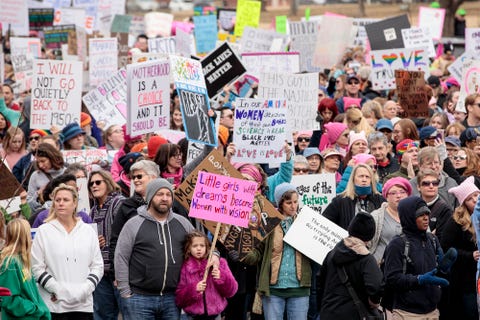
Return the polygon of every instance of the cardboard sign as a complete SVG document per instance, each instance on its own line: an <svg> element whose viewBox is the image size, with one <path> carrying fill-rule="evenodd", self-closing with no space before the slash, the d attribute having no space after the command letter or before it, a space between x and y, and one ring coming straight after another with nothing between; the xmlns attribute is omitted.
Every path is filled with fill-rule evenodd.
<svg viewBox="0 0 480 320"><path fill-rule="evenodd" d="M30 125L31 129L49 129L53 126L62 128L73 122L80 123L81 98L83 73L82 68L82 62L75 61L41 60L34 60L34 75L32 83L31 108Z"/></svg>
<svg viewBox="0 0 480 320"><path fill-rule="evenodd" d="M29 32L28 15L28 0L2 0L0 3L0 20L2 24L3 35L6 35L7 30L11 30L12 33L17 36L28 36Z"/></svg>
<svg viewBox="0 0 480 320"><path fill-rule="evenodd" d="M225 42L212 52L201 61L204 76L208 92L208 96L212 99L222 92L224 86L233 82L245 74L246 70L238 56L234 52L228 43Z"/></svg>
<svg viewBox="0 0 480 320"><path fill-rule="evenodd" d="M319 130L319 124L316 120L318 99L318 74L314 73L295 74L277 73L261 73L257 96L265 99L286 99L288 110L288 122L290 130Z"/></svg>
<svg viewBox="0 0 480 320"><path fill-rule="evenodd" d="M41 31L45 27L53 26L54 12L54 8L28 8L29 22L29 30Z"/></svg>
<svg viewBox="0 0 480 320"><path fill-rule="evenodd" d="M145 26L145 33L149 38L153 38L157 36L167 37L171 35L171 31L173 19L173 15L171 14L160 12L150 12L145 14L144 18Z"/></svg>
<svg viewBox="0 0 480 320"><path fill-rule="evenodd" d="M465 31L465 51L476 55L477 57L480 53L480 28L466 28Z"/></svg>
<svg viewBox="0 0 480 320"><path fill-rule="evenodd" d="M12 173L10 169L4 163L3 161L0 161L0 181L2 181L2 188L0 188L0 200L10 199L16 196L19 196L23 189L20 184Z"/></svg>
<svg viewBox="0 0 480 320"><path fill-rule="evenodd" d="M189 217L191 217L228 224L245 228L248 227L255 194L258 185L256 182L224 176L206 172L199 171L195 188L189 212Z"/></svg>
<svg viewBox="0 0 480 320"><path fill-rule="evenodd" d="M407 14L395 17L382 20L378 22L369 24L365 26L366 31L368 36L369 43L372 50L393 49L400 48L404 48L403 37L402 39L401 30L410 28L411 27Z"/></svg>
<svg viewBox="0 0 480 320"><path fill-rule="evenodd" d="M455 59L455 61L448 66L447 69L450 73L455 79L459 83L461 83L462 79L463 69L463 65L466 60L474 60L476 56L475 54L468 52L464 52L461 56Z"/></svg>
<svg viewBox="0 0 480 320"><path fill-rule="evenodd" d="M425 90L425 85L424 72L418 71L395 70L395 77L398 94L398 101L410 118L428 117L429 115L428 103L429 103L426 91Z"/></svg>
<svg viewBox="0 0 480 320"><path fill-rule="evenodd" d="M286 100L241 99L236 100L236 107L234 113L234 129L233 142L235 143L236 153L231 159L236 162L251 162L256 163L285 162L286 156L284 152L284 145L287 138L287 112Z"/></svg>
<svg viewBox="0 0 480 320"><path fill-rule="evenodd" d="M372 51L370 54L372 70L370 75L370 79L374 90L378 90L395 89L395 70L423 71L427 79L429 75L429 69L428 48L406 48L404 49L396 49Z"/></svg>
<svg viewBox="0 0 480 320"><path fill-rule="evenodd" d="M418 22L418 26L422 28L426 28L430 30L430 34L434 40L441 40L443 31L446 10L443 8L419 7Z"/></svg>
<svg viewBox="0 0 480 320"><path fill-rule="evenodd" d="M423 27L413 27L408 29L403 29L401 30L405 48L413 48L424 47L428 48L428 56L434 58L435 58L436 54L432 38L430 34L430 29Z"/></svg>
<svg viewBox="0 0 480 320"><path fill-rule="evenodd" d="M296 186L299 197L300 208L307 206L321 215L322 213L331 202L336 195L336 185L335 174L327 173L325 174L303 175L296 175L292 176L291 183Z"/></svg>
<svg viewBox="0 0 480 320"><path fill-rule="evenodd" d="M203 150L205 145L199 144L192 142L189 141L188 145L188 149L187 153L186 162L187 164L196 159L200 156Z"/></svg>
<svg viewBox="0 0 480 320"><path fill-rule="evenodd" d="M315 50L318 30L319 26L317 21L304 21L300 22L289 22L289 26L290 34L291 39L290 50L293 51L299 52L300 56L300 71L316 72L320 72L320 68L313 65L313 58Z"/></svg>
<svg viewBox="0 0 480 320"><path fill-rule="evenodd" d="M272 30L267 30L250 27L244 27L243 35L240 41L241 53L254 52L268 52L270 49L275 38L276 39L282 39L282 46L286 47L288 40L287 36L279 33ZM296 50L291 49L295 52Z"/></svg>
<svg viewBox="0 0 480 320"><path fill-rule="evenodd" d="M75 27L74 23L69 25L62 25L58 26L46 27L43 29L44 35L45 44L47 49L61 49L61 44L68 44L68 38L70 32L75 32Z"/></svg>
<svg viewBox="0 0 480 320"><path fill-rule="evenodd" d="M97 87L102 83L108 80L112 74L116 73L118 68L118 47L117 38L94 38L89 40L89 78L90 88L93 89Z"/></svg>
<svg viewBox="0 0 480 320"><path fill-rule="evenodd" d="M237 3L236 20L234 30L234 35L241 37L243 34L243 30L246 26L255 27L255 28L259 26L260 15L261 11L261 2L259 1L243 0L239 0Z"/></svg>
<svg viewBox="0 0 480 320"><path fill-rule="evenodd" d="M334 248L337 243L348 236L348 232L307 206L304 206L298 215L297 219L294 222L283 239L287 243L306 256L318 263L323 265L323 262L328 253Z"/></svg>
<svg viewBox="0 0 480 320"><path fill-rule="evenodd" d="M266 237L281 220L282 216L265 197L258 193L256 193L252 211L250 217L248 228L242 228L223 224L218 239L228 250L236 250L240 253L240 257L244 257L247 254ZM243 177L217 150L213 150L195 169L175 191L175 200L189 210L194 191L198 178L199 171L208 172L235 178L242 179ZM201 220L210 232L215 232L216 222Z"/></svg>
<svg viewBox="0 0 480 320"><path fill-rule="evenodd" d="M124 15L116 14L113 19L111 27L110 32L115 33L119 32L120 33L129 33L130 28L132 20L132 16L130 15Z"/></svg>
<svg viewBox="0 0 480 320"><path fill-rule="evenodd" d="M103 123L105 128L115 124L118 125L122 125L126 123L127 111L127 74L125 68L122 68L106 81L102 83L96 88L84 95L82 100L97 123Z"/></svg>
<svg viewBox="0 0 480 320"><path fill-rule="evenodd" d="M165 37L163 38L154 38L148 39L148 51L154 53L175 54L176 52L176 41L175 37Z"/></svg>
<svg viewBox="0 0 480 320"><path fill-rule="evenodd" d="M300 72L300 57L298 52L259 52L255 53L242 53L242 62L246 69L248 74L258 79L259 79L261 73L296 73Z"/></svg>
<svg viewBox="0 0 480 320"><path fill-rule="evenodd" d="M108 158L107 150L103 149L87 149L85 150L61 150L65 163L68 164L79 163L85 166L90 173L93 162L98 160L102 160L106 161Z"/></svg>
<svg viewBox="0 0 480 320"><path fill-rule="evenodd" d="M170 63L166 60L157 60L139 64L127 65L127 88L128 96L127 131L133 136L154 132L163 129L168 129L170 125Z"/></svg>
<svg viewBox="0 0 480 320"><path fill-rule="evenodd" d="M177 56L170 56L171 69L176 87L179 96L186 136L188 140L204 144L215 146L217 145L217 137L214 126L213 120L208 115L208 111L210 106L201 63L197 60L189 59Z"/></svg>
<svg viewBox="0 0 480 320"><path fill-rule="evenodd" d="M194 32L196 45L196 49L197 53L202 54L208 53L214 49L215 49L215 46L218 32L216 15L205 15L203 16L194 16L193 19L195 27Z"/></svg>

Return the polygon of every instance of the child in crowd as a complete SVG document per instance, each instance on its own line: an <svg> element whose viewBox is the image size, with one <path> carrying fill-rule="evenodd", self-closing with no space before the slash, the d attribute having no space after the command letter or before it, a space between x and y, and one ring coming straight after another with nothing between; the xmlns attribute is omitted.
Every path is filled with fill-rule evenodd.
<svg viewBox="0 0 480 320"><path fill-rule="evenodd" d="M176 304L185 311L191 320L203 320L216 319L219 314L226 308L227 304L226 298L232 297L237 291L238 285L229 268L225 259L221 258L219 267L214 267L206 280L203 280L204 273L207 267L208 259L208 255L211 245L208 238L204 233L197 231L193 231L187 237L184 250L185 254L185 260L182 267L179 284L176 290Z"/></svg>

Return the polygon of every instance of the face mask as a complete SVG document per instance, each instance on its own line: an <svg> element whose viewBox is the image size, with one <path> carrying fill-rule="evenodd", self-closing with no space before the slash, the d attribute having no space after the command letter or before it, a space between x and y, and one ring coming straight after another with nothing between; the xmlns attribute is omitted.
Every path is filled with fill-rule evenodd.
<svg viewBox="0 0 480 320"><path fill-rule="evenodd" d="M368 195L372 193L372 187L370 186L359 186L355 185L355 193L359 196L363 196Z"/></svg>

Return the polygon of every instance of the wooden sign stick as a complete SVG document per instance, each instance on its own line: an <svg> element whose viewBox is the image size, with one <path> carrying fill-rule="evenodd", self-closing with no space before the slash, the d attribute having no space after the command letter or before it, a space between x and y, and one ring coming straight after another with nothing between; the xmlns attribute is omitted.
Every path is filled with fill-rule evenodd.
<svg viewBox="0 0 480 320"><path fill-rule="evenodd" d="M219 221L216 226L214 237L212 243L211 250L210 250L208 259L207 266L210 264L214 250L215 250L216 243L218 238L219 231L220 231L221 224ZM210 269L211 268L207 267L204 274L203 279L204 282L207 278Z"/></svg>

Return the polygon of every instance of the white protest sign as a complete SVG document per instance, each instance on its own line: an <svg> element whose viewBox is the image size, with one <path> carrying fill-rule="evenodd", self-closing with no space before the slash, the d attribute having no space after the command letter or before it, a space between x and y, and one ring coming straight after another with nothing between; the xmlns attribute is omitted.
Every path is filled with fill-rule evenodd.
<svg viewBox="0 0 480 320"><path fill-rule="evenodd" d="M476 58L475 54L468 52L464 52L461 56L457 58L454 62L450 64L447 68L450 73L460 84L462 80L463 68L463 66L464 62L469 59L473 60Z"/></svg>
<svg viewBox="0 0 480 320"><path fill-rule="evenodd" d="M476 55L476 56L480 55L480 28L466 28L465 31L465 51Z"/></svg>
<svg viewBox="0 0 480 320"><path fill-rule="evenodd" d="M15 80L18 85L19 83L19 92L23 92L31 89L31 85L33 73L33 59L41 57L41 43L39 38L28 38L10 37L10 44L11 54L10 56L12 65L15 72Z"/></svg>
<svg viewBox="0 0 480 320"><path fill-rule="evenodd" d="M234 113L234 132L233 141L236 151L232 158L233 162L252 162L256 163L285 162L286 156L284 152L284 146L287 135L287 119L288 112L285 100L245 99L239 97L236 101L236 107Z"/></svg>
<svg viewBox="0 0 480 320"><path fill-rule="evenodd" d="M247 74L248 74L258 79L258 78L262 72L271 73L296 73L300 72L300 57L298 52L281 52L273 53L266 52L262 53L242 53L242 63L247 70Z"/></svg>
<svg viewBox="0 0 480 320"><path fill-rule="evenodd" d="M192 45L195 46L192 40L192 35L186 32L181 29L177 29L176 31L175 42L175 50L178 55L185 57L189 57L192 53L191 49Z"/></svg>
<svg viewBox="0 0 480 320"><path fill-rule="evenodd" d="M81 98L83 73L82 70L82 62L78 61L34 60L34 74L32 83L30 126L33 129L49 129L53 126L61 128L72 122L80 123Z"/></svg>
<svg viewBox="0 0 480 320"><path fill-rule="evenodd" d="M284 237L283 240L306 256L318 263L322 264L328 252L332 250L339 241L348 236L348 232L307 206L304 206L301 210L296 219Z"/></svg>
<svg viewBox="0 0 480 320"><path fill-rule="evenodd" d="M142 134L151 133L163 129L168 129L170 125L170 65L168 60L155 60L139 64L127 65L127 82L128 102L127 129L128 133L134 136Z"/></svg>
<svg viewBox="0 0 480 320"><path fill-rule="evenodd" d="M460 83L461 86L459 98L457 102L456 111L467 112L465 108L465 100L467 96L476 93L480 93L480 61L476 60L466 59L464 62L462 70L462 79Z"/></svg>
<svg viewBox="0 0 480 320"><path fill-rule="evenodd" d="M4 83L5 67L4 54L2 53L0 53L0 83Z"/></svg>
<svg viewBox="0 0 480 320"><path fill-rule="evenodd" d="M12 55L25 55L30 54L34 58L41 58L41 50L42 46L41 42L39 38L30 38L10 37L10 49Z"/></svg>
<svg viewBox="0 0 480 320"><path fill-rule="evenodd" d="M59 8L55 10L53 23L55 26L58 25L75 24L73 25L78 26L84 28L87 32L87 33L91 34L93 30L93 24L86 25L86 13L84 8Z"/></svg>
<svg viewBox="0 0 480 320"><path fill-rule="evenodd" d="M126 80L127 76L125 68L122 68L106 81L102 83L96 88L91 90L83 97L83 101L86 106L98 123L103 122L105 129L114 124L118 125L122 125L126 123L127 111L127 84Z"/></svg>
<svg viewBox="0 0 480 320"><path fill-rule="evenodd" d="M250 27L246 26L243 31L243 34L240 41L240 49L242 53L251 52L268 52L271 46L274 39L281 39L282 44L286 47L287 43L287 36L283 34L278 33L272 30L267 30Z"/></svg>
<svg viewBox="0 0 480 320"><path fill-rule="evenodd" d="M2 24L3 35L7 35L6 34L8 30L17 36L27 36L29 33L29 24L28 5L27 0L0 0L0 20Z"/></svg>
<svg viewBox="0 0 480 320"><path fill-rule="evenodd" d="M403 29L401 30L405 48L413 48L424 47L428 48L428 56L434 58L435 58L436 54L433 41L430 32L430 28L420 27L412 27L408 29Z"/></svg>
<svg viewBox="0 0 480 320"><path fill-rule="evenodd" d="M442 35L445 17L446 9L442 8L420 7L418 17L418 27L424 27L430 29L430 33L433 39L438 40L442 39Z"/></svg>
<svg viewBox="0 0 480 320"><path fill-rule="evenodd" d="M293 74L279 73L262 73L259 78L258 97L265 99L286 99L288 110L288 123L289 127L292 131L297 130L319 130L319 124L316 120L318 99L318 73Z"/></svg>
<svg viewBox="0 0 480 320"><path fill-rule="evenodd" d="M395 70L424 71L425 73L425 80L430 76L429 69L428 48L401 48L399 49L376 50L370 51L370 55L372 70L370 74L370 78L374 90L396 89L395 78Z"/></svg>
<svg viewBox="0 0 480 320"><path fill-rule="evenodd" d="M76 182L78 191L78 195L79 197L78 199L77 212L81 212L82 211L88 213L90 212L90 206L88 188L88 182L87 178L77 178Z"/></svg>
<svg viewBox="0 0 480 320"><path fill-rule="evenodd" d="M323 174L295 175L292 178L291 183L297 187L297 191L299 195L299 199L300 207L307 206L314 210L319 214L321 214L331 202L336 195L336 183L335 174L331 173L327 173Z"/></svg>
<svg viewBox="0 0 480 320"><path fill-rule="evenodd" d="M357 28L356 33L356 35L353 41L353 46L361 46L366 47L368 41L368 37L366 32L365 25L366 25L380 21L380 19L376 18L354 18L353 22L353 26Z"/></svg>
<svg viewBox="0 0 480 320"><path fill-rule="evenodd" d="M154 38L148 39L148 51L151 52L156 53L175 54L176 52L176 37L164 37L162 38Z"/></svg>
<svg viewBox="0 0 480 320"><path fill-rule="evenodd" d="M321 71L319 67L314 66L312 62L316 44L319 25L317 21L289 22L289 27L291 40L290 49L292 51L296 51L300 53L300 71L318 72Z"/></svg>
<svg viewBox="0 0 480 320"><path fill-rule="evenodd" d="M90 88L93 89L97 87L102 83L108 80L112 74L117 72L118 66L118 47L117 38L94 38L89 40L89 78Z"/></svg>
<svg viewBox="0 0 480 320"><path fill-rule="evenodd" d="M103 149L88 149L84 150L61 150L65 163L70 164L79 163L85 166L89 172L91 168L94 162L98 160L103 161L107 161L108 157L107 150Z"/></svg>
<svg viewBox="0 0 480 320"><path fill-rule="evenodd" d="M7 213L10 214L20 211L20 208L21 200L19 196L11 198L8 199L0 200L0 207L4 208Z"/></svg>
<svg viewBox="0 0 480 320"><path fill-rule="evenodd" d="M187 164L196 159L201 155L205 146L204 144L194 143L196 142L189 141L188 144L187 156L186 161Z"/></svg>
<svg viewBox="0 0 480 320"><path fill-rule="evenodd" d="M171 35L171 31L173 19L173 15L171 14L160 12L150 12L145 14L144 18L145 28L145 32L148 37L151 38L155 37L159 35L163 37L167 37Z"/></svg>

